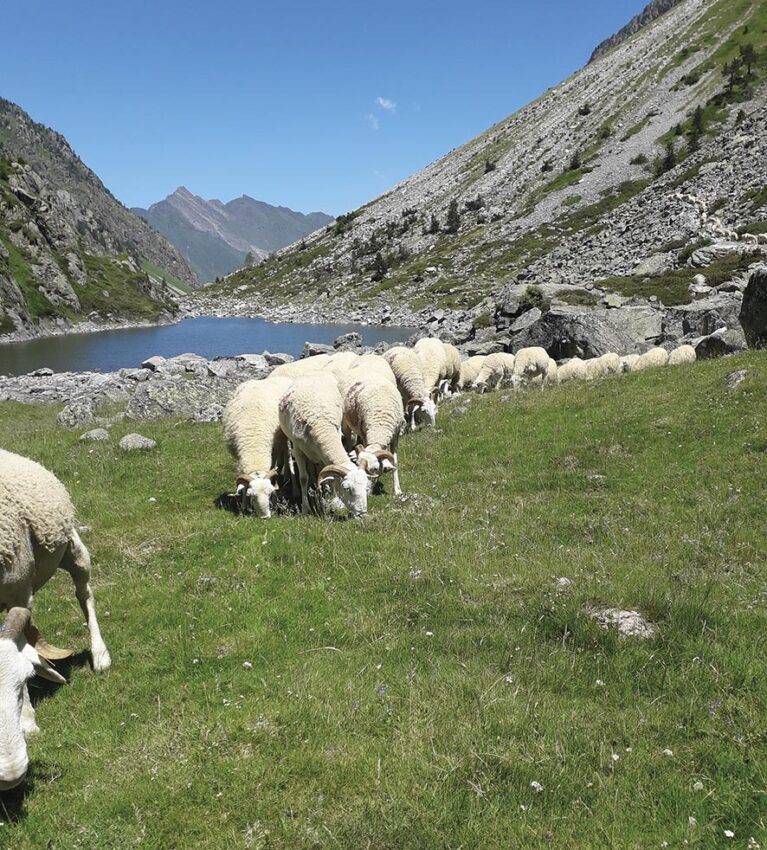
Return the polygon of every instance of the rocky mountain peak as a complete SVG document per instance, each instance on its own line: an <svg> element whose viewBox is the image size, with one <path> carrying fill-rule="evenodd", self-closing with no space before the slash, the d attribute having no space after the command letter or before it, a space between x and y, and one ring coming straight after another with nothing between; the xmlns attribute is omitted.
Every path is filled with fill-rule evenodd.
<svg viewBox="0 0 767 850"><path fill-rule="evenodd" d="M677 5L683 0L653 0L637 15L615 34L601 42L595 49L589 59L589 63L593 62L611 49L632 36Z"/></svg>

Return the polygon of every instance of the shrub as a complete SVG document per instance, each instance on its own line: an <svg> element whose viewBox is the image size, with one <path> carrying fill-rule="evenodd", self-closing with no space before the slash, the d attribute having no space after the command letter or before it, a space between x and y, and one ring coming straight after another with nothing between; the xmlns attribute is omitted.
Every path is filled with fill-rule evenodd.
<svg viewBox="0 0 767 850"><path fill-rule="evenodd" d="M580 153L577 149L574 153L568 166L568 170L573 171L580 169L582 164L581 159Z"/></svg>
<svg viewBox="0 0 767 850"><path fill-rule="evenodd" d="M460 214L458 208L458 204L457 200L453 199L450 204L448 209L445 229L447 233L453 234L458 232L460 225Z"/></svg>
<svg viewBox="0 0 767 850"><path fill-rule="evenodd" d="M540 286L536 285L529 285L520 299L520 307L525 311L538 307L544 313L550 308L550 302L546 297Z"/></svg>
<svg viewBox="0 0 767 850"><path fill-rule="evenodd" d="M636 156L630 160L630 164L635 165L644 165L648 163L648 159L646 155L641 153Z"/></svg>
<svg viewBox="0 0 767 850"><path fill-rule="evenodd" d="M488 159L485 159L484 172L486 174L496 170L497 166L495 162Z"/></svg>

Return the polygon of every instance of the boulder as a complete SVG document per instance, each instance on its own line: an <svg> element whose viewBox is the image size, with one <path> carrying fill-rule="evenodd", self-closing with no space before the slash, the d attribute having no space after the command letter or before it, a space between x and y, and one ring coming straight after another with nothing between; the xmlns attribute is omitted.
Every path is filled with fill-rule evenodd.
<svg viewBox="0 0 767 850"><path fill-rule="evenodd" d="M92 400L89 398L81 398L72 401L64 407L57 417L57 421L63 426L67 428L77 428L93 420L94 416L94 409Z"/></svg>
<svg viewBox="0 0 767 850"><path fill-rule="evenodd" d="M535 307L521 314L511 325L510 328L511 333L519 332L527 329L536 322L542 318L542 312L539 308Z"/></svg>
<svg viewBox="0 0 767 850"><path fill-rule="evenodd" d="M138 385L134 394L128 404L126 412L129 418L139 420L152 420L170 416L193 420L211 421L220 418L220 411L226 403L240 381L223 378L201 378L190 380L174 376L159 380L151 381Z"/></svg>
<svg viewBox="0 0 767 850"><path fill-rule="evenodd" d="M632 272L633 275L644 276L656 276L668 270L672 265L672 259L670 255L662 253L656 253L637 263Z"/></svg>
<svg viewBox="0 0 767 850"><path fill-rule="evenodd" d="M641 306L625 305L617 308L608 309L604 315L604 320L623 336L637 344L659 339L662 333L663 319L664 314L662 310L648 306ZM616 351L616 353L625 353L625 351Z"/></svg>
<svg viewBox="0 0 767 850"><path fill-rule="evenodd" d="M635 610L625 610L617 608L605 608L591 613L592 618L604 629L615 628L621 637L634 637L642 639L649 639L655 636L656 628L652 623L648 622L640 612Z"/></svg>
<svg viewBox="0 0 767 850"><path fill-rule="evenodd" d="M110 437L109 432L103 428L96 428L83 433L80 438L81 441L107 441Z"/></svg>
<svg viewBox="0 0 767 850"><path fill-rule="evenodd" d="M301 357L305 358L322 354L333 354L335 350L332 345L328 345L319 343L308 342L305 342Z"/></svg>
<svg viewBox="0 0 767 850"><path fill-rule="evenodd" d="M333 346L336 351L356 351L362 347L362 336L356 332L351 332L338 336L334 341Z"/></svg>
<svg viewBox="0 0 767 850"><path fill-rule="evenodd" d="M541 319L523 331L512 336L510 349L514 352L528 346L543 346L554 359L562 359L577 356L584 358L596 357L610 352L623 353L631 350L634 346L631 338L608 321L607 310L586 310L576 307L556 307L551 308Z"/></svg>
<svg viewBox="0 0 767 850"><path fill-rule="evenodd" d="M696 351L697 359L711 359L737 353L747 348L746 338L739 326L737 329L721 329L709 335L699 338L692 343Z"/></svg>
<svg viewBox="0 0 767 850"><path fill-rule="evenodd" d="M245 353L234 356L236 362L244 364L248 367L260 371L265 371L269 369L269 363L263 354L255 354Z"/></svg>
<svg viewBox="0 0 767 850"><path fill-rule="evenodd" d="M156 441L136 433L131 433L120 439L119 444L120 449L124 451L149 450L154 449L157 445Z"/></svg>
<svg viewBox="0 0 767 850"><path fill-rule="evenodd" d="M751 274L744 292L739 316L739 320L744 332L747 343L750 348L767 348L767 268L761 268L756 270Z"/></svg>
<svg viewBox="0 0 767 850"><path fill-rule="evenodd" d="M295 358L291 355L284 353L271 353L267 351L263 351L263 356L269 366L274 367L288 363L293 362Z"/></svg>
<svg viewBox="0 0 767 850"><path fill-rule="evenodd" d="M663 324L663 335L670 339L678 339L686 335L706 336L721 328L739 328L739 317L741 310L741 299L739 293L717 293L712 296L700 299L689 304L667 308Z"/></svg>
<svg viewBox="0 0 767 850"><path fill-rule="evenodd" d="M54 375L53 369L47 367L43 367L35 370L30 373L33 377L46 377Z"/></svg>
<svg viewBox="0 0 767 850"><path fill-rule="evenodd" d="M152 370L150 371L155 371L165 362L165 358L160 356L152 356L141 363L142 368Z"/></svg>

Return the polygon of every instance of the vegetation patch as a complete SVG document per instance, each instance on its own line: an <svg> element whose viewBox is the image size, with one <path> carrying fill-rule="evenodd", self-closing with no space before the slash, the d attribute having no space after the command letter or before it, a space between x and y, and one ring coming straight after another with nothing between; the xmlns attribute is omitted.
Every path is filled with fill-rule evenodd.
<svg viewBox="0 0 767 850"><path fill-rule="evenodd" d="M583 289L559 289L555 294L556 299L572 306L583 306L592 307L597 305L600 299L597 295L590 291Z"/></svg>

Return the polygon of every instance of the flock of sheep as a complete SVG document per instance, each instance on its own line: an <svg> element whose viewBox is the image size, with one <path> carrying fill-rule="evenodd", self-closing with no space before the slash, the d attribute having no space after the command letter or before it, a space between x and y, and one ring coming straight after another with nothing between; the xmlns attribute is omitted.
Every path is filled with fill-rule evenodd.
<svg viewBox="0 0 767 850"><path fill-rule="evenodd" d="M286 488L305 513L310 511L310 490L319 495L324 485L330 485L333 507L343 506L351 517L364 515L373 483L383 472L392 472L394 494L400 494L398 447L400 435L422 423L435 425L438 400L463 390L487 391L505 384L542 386L574 379L593 380L606 374L695 361L694 348L684 345L669 353L657 347L640 356L611 354L585 361L574 358L559 365L539 346L520 350L516 355L500 353L462 360L458 349L433 338L423 338L412 348L398 346L381 355L345 352L312 357L277 367L267 378L241 383L224 411L224 438L238 465L237 499L260 517L269 518L277 489ZM0 625L0 792L20 784L28 770L27 738L38 730L26 686L35 673L57 683L65 680L48 662L73 654L46 644L31 621L32 597L59 568L69 572L89 629L93 667L97 672L108 669L112 662L99 630L90 580L90 557L77 532L74 507L63 484L52 473L30 459L0 449L0 608L9 611Z"/></svg>

